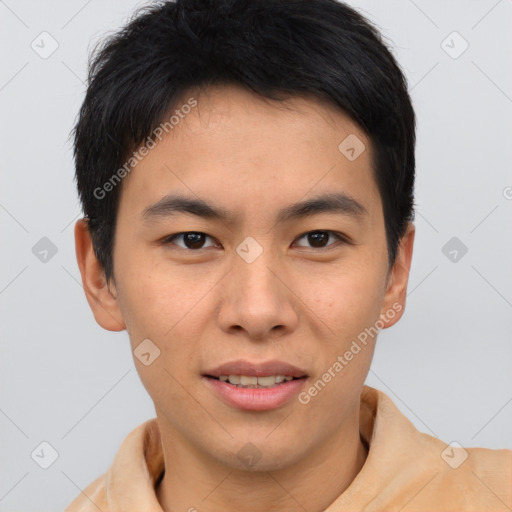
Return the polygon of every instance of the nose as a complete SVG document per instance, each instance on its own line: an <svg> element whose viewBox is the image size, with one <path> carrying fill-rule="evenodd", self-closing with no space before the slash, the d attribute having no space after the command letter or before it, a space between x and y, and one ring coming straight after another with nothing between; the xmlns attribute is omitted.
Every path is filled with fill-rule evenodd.
<svg viewBox="0 0 512 512"><path fill-rule="evenodd" d="M240 257L235 256L233 267L226 277L223 284L223 291L217 311L220 328L229 333L244 333L249 339L258 340L272 339L294 331L298 323L298 317L295 298L289 277L277 260L266 255L271 251L264 251L257 259L249 263Z"/></svg>

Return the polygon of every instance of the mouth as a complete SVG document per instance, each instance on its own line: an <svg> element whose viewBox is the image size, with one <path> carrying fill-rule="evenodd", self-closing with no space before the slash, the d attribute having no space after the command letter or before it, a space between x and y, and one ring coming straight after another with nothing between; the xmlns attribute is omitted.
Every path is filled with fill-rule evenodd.
<svg viewBox="0 0 512 512"><path fill-rule="evenodd" d="M239 409L250 411L266 411L279 408L292 400L303 388L308 377L305 371L293 365L277 360L256 363L240 360L226 363L202 373L204 381L215 395L230 406Z"/></svg>

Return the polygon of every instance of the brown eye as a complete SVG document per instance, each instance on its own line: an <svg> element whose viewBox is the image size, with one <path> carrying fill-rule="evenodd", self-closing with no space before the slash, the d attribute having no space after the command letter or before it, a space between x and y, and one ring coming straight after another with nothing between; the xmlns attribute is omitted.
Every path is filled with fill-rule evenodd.
<svg viewBox="0 0 512 512"><path fill-rule="evenodd" d="M311 231L305 234L298 238L298 240L305 239L309 245L309 247L316 248L324 248L334 244L328 243L330 238L333 237L340 241L344 241L343 237L336 233L332 231L324 230L317 230L315 231ZM298 244L299 246L304 247L305 245Z"/></svg>
<svg viewBox="0 0 512 512"><path fill-rule="evenodd" d="M174 244L183 249L196 250L202 249L209 246L213 246L216 244L204 245L206 240L212 238L210 236L200 232L185 232L183 233L179 233L166 238L164 241L164 244ZM181 241L181 243L175 243L176 240Z"/></svg>

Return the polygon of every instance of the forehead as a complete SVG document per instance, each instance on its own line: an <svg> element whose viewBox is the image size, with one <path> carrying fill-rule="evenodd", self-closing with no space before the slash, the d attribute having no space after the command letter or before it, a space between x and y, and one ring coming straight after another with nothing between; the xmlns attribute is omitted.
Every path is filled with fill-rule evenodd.
<svg viewBox="0 0 512 512"><path fill-rule="evenodd" d="M252 210L260 210L270 205L296 201L311 193L330 192L336 186L350 195L371 196L378 201L378 193L373 176L371 146L370 141L361 128L344 113L326 101L308 96L293 96L281 102L266 99L235 85L210 86L202 91L191 90L182 96L165 119L169 122L160 139L153 137L156 144L137 164L124 181L121 203L129 202L134 210L141 212L152 202L156 202L166 194L177 191L199 197L213 197L218 204L229 202L234 207L247 208L252 200Z"/></svg>

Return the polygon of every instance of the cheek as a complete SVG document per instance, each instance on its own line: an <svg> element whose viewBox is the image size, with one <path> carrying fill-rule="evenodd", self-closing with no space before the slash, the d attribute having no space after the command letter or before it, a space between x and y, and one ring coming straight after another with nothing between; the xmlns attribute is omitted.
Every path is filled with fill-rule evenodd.
<svg viewBox="0 0 512 512"><path fill-rule="evenodd" d="M330 279L322 287L317 280L316 285L309 290L314 312L329 329L322 327L325 336L323 340L317 340L321 345L321 349L318 353L317 373L312 380L311 384L300 397L309 418L323 418L323 424L332 429L338 427L348 408L358 405L350 402L364 383L373 357L377 332L375 326L379 316L384 295L382 266L369 258L341 266L334 272L330 270Z"/></svg>
<svg viewBox="0 0 512 512"><path fill-rule="evenodd" d="M125 275L124 285L119 296L137 371L144 387L155 403L169 403L180 404L183 400L183 390L179 383L187 381L187 372L192 367L197 349L194 344L198 336L194 330L199 328L198 322L194 321L196 309L192 305L198 302L193 287L183 287L180 282L156 273L154 270L145 274L141 268L139 272Z"/></svg>
<svg viewBox="0 0 512 512"><path fill-rule="evenodd" d="M180 272L161 261L157 261L148 254L141 254L139 258L133 253L129 259L124 259L119 265L119 280L122 284L118 298L130 334L137 338L141 336L146 337L164 338L172 333L173 329L187 314L198 300L201 291L197 280L185 279L185 272Z"/></svg>
<svg viewBox="0 0 512 512"><path fill-rule="evenodd" d="M337 342L346 340L351 336L357 335L360 330L373 324L379 317L381 307L384 296L384 279L382 266L374 258L357 257L352 260L347 260L335 265L330 265L323 268L319 267L314 276L303 278L308 273L303 273L301 280L297 275L296 283L301 282L302 296L311 313L323 321L329 338L334 338Z"/></svg>
<svg viewBox="0 0 512 512"><path fill-rule="evenodd" d="M169 265L155 263L151 265L132 265L130 270L126 265L120 279L123 284L118 297L126 324L132 350L136 351L143 340L149 339L160 351L159 356L151 366L162 367L168 370L174 377L179 378L192 368L199 349L197 344L204 329L205 319L211 318L207 310L209 303L207 294L214 286L218 279L213 276L191 276L191 268L187 271L172 271ZM153 379L154 372L148 372L148 368L136 360L136 364L142 380L146 383L146 379Z"/></svg>

